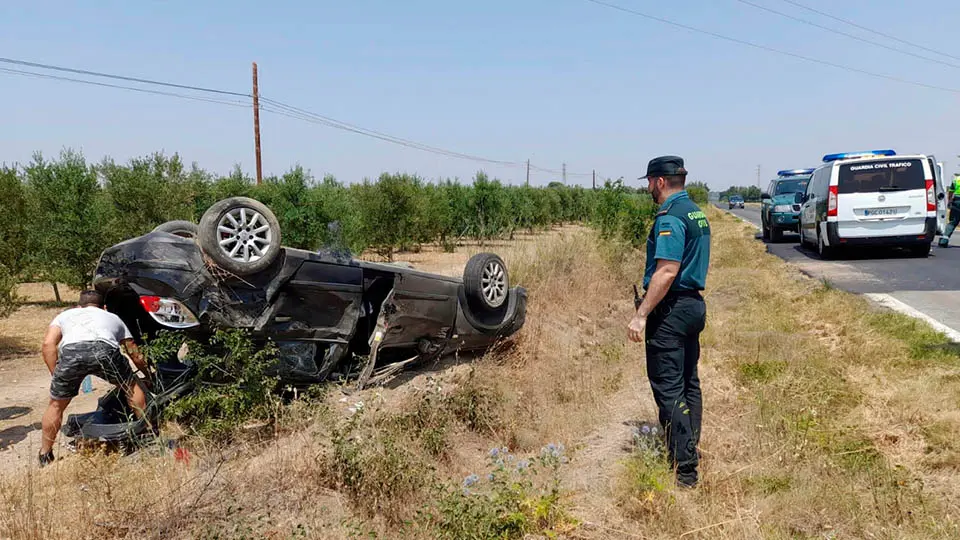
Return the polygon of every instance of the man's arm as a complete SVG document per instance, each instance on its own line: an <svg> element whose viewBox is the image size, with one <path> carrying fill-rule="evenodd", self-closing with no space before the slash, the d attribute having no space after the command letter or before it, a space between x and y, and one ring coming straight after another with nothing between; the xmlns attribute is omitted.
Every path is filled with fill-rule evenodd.
<svg viewBox="0 0 960 540"><path fill-rule="evenodd" d="M637 312L640 317L647 318L666 295L680 271L680 262L671 260L657 260L657 267L651 279L647 292L641 305Z"/></svg>
<svg viewBox="0 0 960 540"><path fill-rule="evenodd" d="M643 341L647 318L666 295L679 273L680 265L678 261L659 259L657 263L657 267L649 283L645 297L628 328L630 341L639 342Z"/></svg>
<svg viewBox="0 0 960 540"><path fill-rule="evenodd" d="M62 332L59 326L51 325L48 328L42 343L42 357L52 376L58 360L58 346L62 338Z"/></svg>
<svg viewBox="0 0 960 540"><path fill-rule="evenodd" d="M658 218L653 225L654 240L656 243L653 257L658 261L656 268L647 287L646 296L628 326L628 335L630 340L636 342L643 342L647 318L666 295L670 289L679 272L685 246L686 227L683 221L673 216L666 215Z"/></svg>
<svg viewBox="0 0 960 540"><path fill-rule="evenodd" d="M149 375L145 359L135 342L132 338L122 340L121 344L131 359L140 371L146 375Z"/></svg>

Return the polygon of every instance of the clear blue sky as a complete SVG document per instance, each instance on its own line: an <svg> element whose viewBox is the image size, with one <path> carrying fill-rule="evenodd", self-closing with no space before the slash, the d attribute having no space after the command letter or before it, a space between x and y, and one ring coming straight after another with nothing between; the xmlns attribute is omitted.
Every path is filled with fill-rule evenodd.
<svg viewBox="0 0 960 540"><path fill-rule="evenodd" d="M764 181L777 169L814 166L825 153L883 147L937 154L951 172L957 169L960 94L900 84L764 52L626 14L582 0L546 0L469 2L429 0L284 1L145 1L56 2L0 2L0 56L245 92L251 88L250 62L258 61L262 95L365 127L452 150L557 169L565 162L572 173L596 169L601 176L626 177L634 186L650 158L667 152L683 155L694 177L716 188L756 182L756 166L761 164ZM121 161L163 149L223 174L238 163L252 175L255 163L250 110L0 73L0 93L4 103L0 135L0 162L26 162L37 149L50 156L69 146L95 161L107 155ZM960 89L960 69L898 54L772 15L732 0L609 0L623 6L770 46L915 81ZM484 165L430 154L264 112L261 117L264 174L279 174L298 162L319 178L327 172L348 183L392 171L468 179L480 168L509 183L523 182L524 169ZM959 57L960 6L946 0L894 1L890 0L800 0L808 5ZM798 9L780 0L752 1L876 40L884 39ZM557 178L534 172L532 183L543 184ZM570 178L570 182L589 184L589 178Z"/></svg>

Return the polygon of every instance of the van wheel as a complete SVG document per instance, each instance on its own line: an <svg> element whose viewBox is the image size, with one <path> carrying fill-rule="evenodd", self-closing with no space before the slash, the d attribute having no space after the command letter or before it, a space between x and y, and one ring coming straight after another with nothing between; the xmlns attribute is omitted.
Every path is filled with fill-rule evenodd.
<svg viewBox="0 0 960 540"><path fill-rule="evenodd" d="M834 258L835 253L833 248L826 245L822 235L818 233L818 253L821 259L825 260L829 260Z"/></svg>

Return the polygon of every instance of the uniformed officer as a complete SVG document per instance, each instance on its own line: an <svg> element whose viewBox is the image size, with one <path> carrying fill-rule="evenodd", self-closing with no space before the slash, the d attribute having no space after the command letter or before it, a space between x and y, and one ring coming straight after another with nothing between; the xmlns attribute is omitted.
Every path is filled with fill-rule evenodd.
<svg viewBox="0 0 960 540"><path fill-rule="evenodd" d="M944 232L939 241L939 247L947 247L949 244L949 240L952 234L960 222L960 175L955 175L948 192L949 222Z"/></svg>
<svg viewBox="0 0 960 540"><path fill-rule="evenodd" d="M706 317L705 304L700 292L704 289L710 254L710 226L705 215L684 189L687 174L683 159L677 156L661 156L649 161L646 177L649 191L660 207L647 240L644 282L645 295L628 327L629 340L639 342L645 339L648 377L659 412L659 421L665 431L669 456L681 487L695 487L698 479L698 450L702 413L701 392L697 369L700 352L699 335L704 329Z"/></svg>

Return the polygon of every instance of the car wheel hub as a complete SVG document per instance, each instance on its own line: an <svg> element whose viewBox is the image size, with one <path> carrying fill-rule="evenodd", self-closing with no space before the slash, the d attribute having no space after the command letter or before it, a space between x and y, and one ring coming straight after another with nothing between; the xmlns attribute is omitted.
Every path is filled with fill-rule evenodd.
<svg viewBox="0 0 960 540"><path fill-rule="evenodd" d="M240 207L231 210L223 215L218 224L219 242L219 249L231 259L244 262L254 262L259 260L272 248L273 240L273 233L267 220L257 211L244 207Z"/></svg>
<svg viewBox="0 0 960 540"><path fill-rule="evenodd" d="M491 261L484 266L481 278L481 287L485 298L488 304L493 307L499 307L504 301L506 297L506 274L502 265L496 261Z"/></svg>

